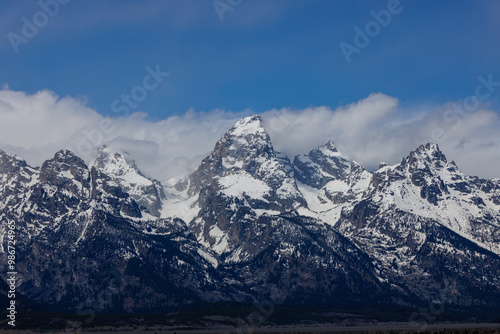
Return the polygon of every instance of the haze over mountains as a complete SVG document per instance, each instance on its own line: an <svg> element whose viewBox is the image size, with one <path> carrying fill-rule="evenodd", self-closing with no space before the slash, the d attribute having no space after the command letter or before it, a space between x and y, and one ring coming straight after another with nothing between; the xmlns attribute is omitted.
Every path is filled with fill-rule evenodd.
<svg viewBox="0 0 500 334"><path fill-rule="evenodd" d="M457 309L484 308L495 311L500 305L500 180L474 177L462 173L453 161L448 161L437 145L430 143L420 145L396 165L383 164L373 173L348 158L330 141L306 154L290 157L275 149L260 117L255 115L240 120L230 128L196 169L184 179L163 183L148 177L137 168L132 157L103 145L96 159L89 164L69 150L61 150L39 167L32 167L19 157L0 151L0 235L5 235L7 221L15 220L18 227L18 270L21 278L18 292L47 308L74 311L89 307L98 312L141 312L166 311L221 302L236 303L257 303L265 301L292 306L385 305L414 307L436 301ZM6 279L6 256L1 256L2 278ZM0 251L5 254L5 237Z"/></svg>

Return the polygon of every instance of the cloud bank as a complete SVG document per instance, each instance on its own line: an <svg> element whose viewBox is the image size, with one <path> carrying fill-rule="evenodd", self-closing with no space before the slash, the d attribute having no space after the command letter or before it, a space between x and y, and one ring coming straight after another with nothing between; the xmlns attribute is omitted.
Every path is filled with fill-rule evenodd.
<svg viewBox="0 0 500 334"><path fill-rule="evenodd" d="M296 110L290 108L270 110L261 114L266 128L276 148L284 152L292 159L294 155L304 153L331 140L335 142L340 151L373 171L381 161L393 164L397 163L420 144L436 142L449 160L454 160L462 171L482 177L500 177L499 133L500 123L497 112L490 110L486 104L479 103L470 109L461 101L451 102L445 105L405 108L400 106L397 99L380 93L376 93L354 103L334 109L327 107L314 107ZM158 121L150 121L146 113L139 112L124 118L113 118L103 115L87 106L85 101L70 97L60 98L52 91L40 91L32 95L4 88L0 93L0 148L11 154L17 154L33 165L39 165L61 148L70 149L88 162L92 160L98 147L105 143L118 150L125 150L135 159L138 166L148 174L160 180L183 176L195 169L203 157L212 150L216 142L240 118L252 114L251 110L235 112L217 110L209 112L188 111L183 116L174 116Z"/></svg>

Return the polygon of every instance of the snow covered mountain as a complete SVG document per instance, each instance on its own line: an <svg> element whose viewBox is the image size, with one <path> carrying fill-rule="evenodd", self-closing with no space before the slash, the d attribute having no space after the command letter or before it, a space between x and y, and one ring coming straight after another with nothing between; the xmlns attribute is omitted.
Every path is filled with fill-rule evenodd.
<svg viewBox="0 0 500 334"><path fill-rule="evenodd" d="M123 153L111 151L107 146L103 146L99 150L97 157L93 164L100 171L109 176L127 193L137 202L143 214L148 214L156 217L160 217L160 211L162 207L162 202L165 198L163 187L158 181L147 177L138 169L133 160L127 158Z"/></svg>
<svg viewBox="0 0 500 334"><path fill-rule="evenodd" d="M306 204L296 185L289 159L283 154L274 150L269 137L262 126L260 117L254 116L241 120L218 141L212 153L206 157L196 171L189 176L186 183L176 185L177 189L184 190L185 197L194 199L194 204L199 210L195 218L188 222L202 244L211 247L218 255L223 255L230 261L241 261L255 254L240 238L242 227L255 221L263 214L270 215L291 211ZM190 217L179 217L185 219Z"/></svg>
<svg viewBox="0 0 500 334"><path fill-rule="evenodd" d="M339 152L331 141L291 160L283 153L275 150L259 116L251 116L238 121L215 145L214 149L186 179L166 186L142 173L127 154L103 146L90 166L70 151L62 150L40 167L31 167L23 160L0 151L0 204L1 268L6 269L5 235L8 220L16 220L18 233L18 270L22 278L18 292L46 307L75 310L90 306L99 311L128 312L168 311L180 307L198 307L216 302L247 303L269 300L293 306L330 306L375 304L416 306L438 300L460 307L500 307L500 181L481 179L463 174L453 162L448 162L435 143L421 146L395 166L382 165L373 174ZM443 285L455 287L443 295ZM0 275L5 280L4 269Z"/></svg>
<svg viewBox="0 0 500 334"><path fill-rule="evenodd" d="M422 217L436 220L456 233L500 255L500 180L487 180L469 176L460 172L454 162L449 162L436 144L427 144L414 151L397 166L386 166L380 169L375 173L374 182L376 186L376 201L386 210L390 208L397 208L406 212L414 213Z"/></svg>
<svg viewBox="0 0 500 334"><path fill-rule="evenodd" d="M498 206L498 180L483 180L460 173L454 162L448 163L444 155L434 143L417 148L397 166L383 166L374 173L369 193L350 210L343 212L342 218L335 223L335 227L368 254L381 270L382 275L393 285L421 296L431 296L439 299L443 281L453 282L455 295L447 297L446 301L471 305L479 302L470 296L483 293L482 301L498 298L496 294L490 295L484 291L498 291L500 272L498 252L500 225L500 212Z"/></svg>
<svg viewBox="0 0 500 334"><path fill-rule="evenodd" d="M29 167L24 161L1 152L1 180L0 197L3 201L0 208L2 244L4 255L6 247L5 233L7 221L15 220L17 227L16 266L20 279L19 292L39 303L56 310L91 308L97 311L110 310L133 312L148 310L157 305L181 305L208 300L222 300L230 298L218 292L213 283L221 281L209 262L201 255L203 251L184 222L174 219L145 220L136 201L114 181L115 177L108 176L94 166L90 168L79 158L69 151L63 150L56 153L53 159L47 161L39 168ZM7 257L1 256L1 266L6 269Z"/></svg>
<svg viewBox="0 0 500 334"><path fill-rule="evenodd" d="M293 163L298 186L300 190L307 202L307 206L310 211L302 210L300 212L305 215L312 215L328 223L333 224L338 220L343 209L353 206L353 204L361 200L370 186L372 174L366 170L355 161L351 161L338 151L332 141L328 141L328 143L316 149L310 151L309 155L302 155L296 156Z"/></svg>

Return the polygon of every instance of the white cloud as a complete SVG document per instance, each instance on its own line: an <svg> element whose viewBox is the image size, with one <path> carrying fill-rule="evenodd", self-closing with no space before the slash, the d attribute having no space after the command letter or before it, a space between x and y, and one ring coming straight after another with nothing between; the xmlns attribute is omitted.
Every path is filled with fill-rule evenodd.
<svg viewBox="0 0 500 334"><path fill-rule="evenodd" d="M39 165L61 148L69 148L89 162L93 157L98 146L106 143L117 149L128 151L145 172L161 180L187 173L197 167L202 158L213 149L216 142L239 118L251 114L250 110L239 112L214 111L205 113L191 110L182 115L155 122L150 121L145 113L136 113L126 118L108 118L89 108L84 101L69 97L59 98L54 92L42 91L31 95L10 90L6 86L0 93L0 148L12 154L20 155L33 165ZM483 177L499 177L500 156L498 152L500 124L497 113L482 106L475 112L454 113L452 103L441 106L415 108L411 110L399 107L397 99L378 93L341 108L317 107L300 110L284 109L267 111L261 115L275 147L285 152L293 159L294 155L304 153L332 139L341 151L370 169L375 169L380 161L395 164L421 143L437 142L450 161L454 159L464 172Z"/></svg>
<svg viewBox="0 0 500 334"><path fill-rule="evenodd" d="M333 110L327 107L319 107L296 111L285 109L268 111L263 115L267 129L275 145L291 156L303 153L307 153L310 149L325 143L330 139L334 141L339 148L343 149L345 153L365 162L380 158L379 152L373 152L366 149L367 145L379 139L384 126L383 122L388 120L388 116L394 112L397 105L397 100L382 94L372 94L367 98L343 107Z"/></svg>
<svg viewBox="0 0 500 334"><path fill-rule="evenodd" d="M498 169L500 162L499 148L500 144L500 122L497 113L480 105L474 112L469 112L463 108L461 102L447 104L440 106L429 106L411 109L399 107L397 99L378 93L352 104L335 110L325 107L311 108L304 110L274 110L266 113L269 132L276 146L292 156L307 151L307 147L311 148L325 143L328 139L332 139L340 151L374 171L382 161L392 164L398 163L419 145L429 142L437 143L450 161L454 160L463 172L484 177L500 177ZM273 125L278 130L273 132Z"/></svg>

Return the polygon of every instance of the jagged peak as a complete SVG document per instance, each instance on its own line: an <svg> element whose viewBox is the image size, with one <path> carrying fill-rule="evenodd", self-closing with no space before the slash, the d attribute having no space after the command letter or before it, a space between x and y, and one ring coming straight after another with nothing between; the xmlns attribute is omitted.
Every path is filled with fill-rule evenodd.
<svg viewBox="0 0 500 334"><path fill-rule="evenodd" d="M73 157L77 155L73 153L73 152L67 149L61 149L55 153L54 158L58 158Z"/></svg>
<svg viewBox="0 0 500 334"><path fill-rule="evenodd" d="M423 172L429 175L434 174L436 170L441 170L450 166L445 156L440 150L438 145L434 143L428 143L424 145L421 145L416 149L410 153L407 157L403 158L401 163L395 168L401 171L406 170L411 174L415 173L420 174Z"/></svg>
<svg viewBox="0 0 500 334"><path fill-rule="evenodd" d="M389 164L385 162L380 162L379 165L378 169L381 169L389 166Z"/></svg>
<svg viewBox="0 0 500 334"><path fill-rule="evenodd" d="M438 145L436 143L428 142L430 143L419 145L420 146L416 149L419 151L434 152L441 152Z"/></svg>
<svg viewBox="0 0 500 334"><path fill-rule="evenodd" d="M333 152L338 152L338 151L335 145L332 140L328 140L328 142L323 146Z"/></svg>
<svg viewBox="0 0 500 334"><path fill-rule="evenodd" d="M339 156L343 157L343 156L337 149L333 141L329 140L328 141L327 143L319 147L315 150L321 152L323 155L328 156L332 156L339 157Z"/></svg>
<svg viewBox="0 0 500 334"><path fill-rule="evenodd" d="M106 164L110 163L110 162L114 163L118 163L125 164L135 169L138 169L136 165L135 161L127 151L116 149L107 145L103 145L98 149L98 153L94 163L98 167L102 167Z"/></svg>
<svg viewBox="0 0 500 334"><path fill-rule="evenodd" d="M445 163L447 162L447 160L445 156L441 150L440 150L438 145L434 143L428 143L424 145L420 145L416 150L411 152L409 158L418 156L430 162L431 161L441 161Z"/></svg>
<svg viewBox="0 0 500 334"><path fill-rule="evenodd" d="M310 151L308 155L304 155L314 160L321 159L325 159L334 160L339 162L347 166L354 162L342 153L338 151L333 141L329 140L327 143L317 148Z"/></svg>
<svg viewBox="0 0 500 334"><path fill-rule="evenodd" d="M45 162L48 163L55 163L57 164L66 163L70 165L76 165L80 167L87 168L87 166L83 159L78 156L70 150L66 149L61 149L55 153L53 158Z"/></svg>
<svg viewBox="0 0 500 334"><path fill-rule="evenodd" d="M97 155L100 156L109 156L113 154L117 153L122 156L128 154L127 152L122 152L119 150L115 149L112 147L106 144L104 144L98 148Z"/></svg>
<svg viewBox="0 0 500 334"><path fill-rule="evenodd" d="M23 158L16 154L12 155L1 149L0 150L0 159L8 159L14 161L21 162L21 163L26 161Z"/></svg>
<svg viewBox="0 0 500 334"><path fill-rule="evenodd" d="M20 168L29 166L25 160L16 154L15 155L11 155L6 152L2 150L0 150L0 173L2 173L6 171L18 170Z"/></svg>
<svg viewBox="0 0 500 334"><path fill-rule="evenodd" d="M53 158L44 162L41 167L40 171L41 173L40 180L58 185L65 184L60 179L74 178L82 183L86 183L88 181L89 169L84 160L68 149L62 149L55 153Z"/></svg>
<svg viewBox="0 0 500 334"><path fill-rule="evenodd" d="M263 155L267 157L275 156L275 152L269 136L263 127L261 118L257 115L253 115L240 120L230 129L226 133L217 143L212 154L208 158L220 155L226 159L228 164L232 165L236 160L240 160L242 157L246 160L250 159L256 155Z"/></svg>
<svg viewBox="0 0 500 334"><path fill-rule="evenodd" d="M98 153L93 165L106 173L111 175L115 177L123 175L132 171L138 174L143 177L147 178L138 168L134 160L130 157L128 152L117 150L107 145L103 145L98 149Z"/></svg>
<svg viewBox="0 0 500 334"><path fill-rule="evenodd" d="M316 163L320 163L321 164L324 159L329 160L331 164L333 160L336 164L340 164L346 168L350 168L351 164L357 164L356 162L352 161L343 154L338 151L335 145L332 140L328 140L326 144L320 146L315 149L311 150L308 154L297 155L294 160L296 164L300 160L308 161L306 160L310 159Z"/></svg>
<svg viewBox="0 0 500 334"><path fill-rule="evenodd" d="M251 134L265 133L264 126L263 128L261 116L257 115L253 115L239 120L228 132L230 134L236 136L245 136Z"/></svg>
<svg viewBox="0 0 500 334"><path fill-rule="evenodd" d="M5 156L9 157L10 155L6 152L4 150L0 149L0 157Z"/></svg>

